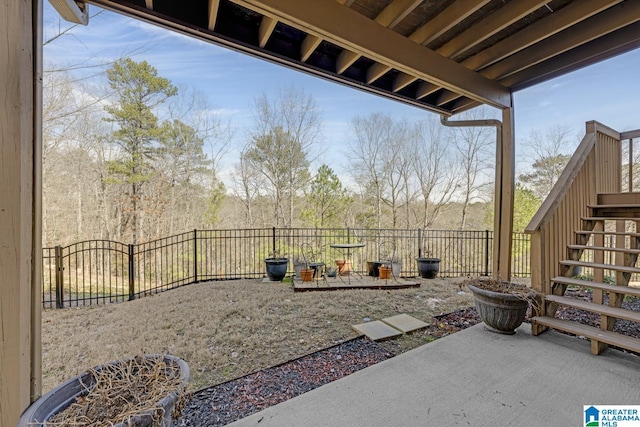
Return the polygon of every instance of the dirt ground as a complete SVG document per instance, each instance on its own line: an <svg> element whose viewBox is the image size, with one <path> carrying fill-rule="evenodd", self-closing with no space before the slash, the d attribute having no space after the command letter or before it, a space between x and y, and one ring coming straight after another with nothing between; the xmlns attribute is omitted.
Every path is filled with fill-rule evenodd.
<svg viewBox="0 0 640 427"><path fill-rule="evenodd" d="M462 279L415 279L422 284L418 289L392 290L358 290L294 293L290 283L262 283L256 280L210 282L191 285L134 301L100 306L43 311L42 335L43 347L43 392L91 367L117 359L145 353L171 354L185 359L191 368L191 387L195 389L220 383L316 351L357 336L351 325L404 313L430 323L433 317L473 305L473 295L459 286ZM411 334L385 343L400 353L434 340L427 332Z"/></svg>

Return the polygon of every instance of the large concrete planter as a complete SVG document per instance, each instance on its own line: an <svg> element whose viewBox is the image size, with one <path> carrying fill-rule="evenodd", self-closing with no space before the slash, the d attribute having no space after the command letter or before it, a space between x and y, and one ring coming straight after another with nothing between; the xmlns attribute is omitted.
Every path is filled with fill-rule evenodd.
<svg viewBox="0 0 640 427"><path fill-rule="evenodd" d="M21 416L18 427L46 427L50 418L63 411L79 398L86 396L96 384L96 378L91 371L87 371L61 384L34 402ZM155 426L167 427L171 426L173 421L172 414L176 403L183 397L190 375L189 367L185 361L174 356L164 355L164 362L173 368L173 372L181 384L153 405L151 409L136 413L125 421L112 425L116 427L140 427ZM108 367L128 362L134 359L128 359L121 361L116 361L106 365L95 367L95 371L101 371ZM144 355L148 359L161 357L158 355Z"/></svg>
<svg viewBox="0 0 640 427"><path fill-rule="evenodd" d="M485 329L492 332L503 334L515 334L515 331L524 321L529 304L527 300L523 299L523 295L490 291L468 283L468 288L473 292L478 313L485 325Z"/></svg>

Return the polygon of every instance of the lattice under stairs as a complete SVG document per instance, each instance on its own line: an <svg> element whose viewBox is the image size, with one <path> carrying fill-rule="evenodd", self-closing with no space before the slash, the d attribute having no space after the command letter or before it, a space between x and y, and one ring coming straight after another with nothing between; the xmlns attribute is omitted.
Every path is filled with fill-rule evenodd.
<svg viewBox="0 0 640 427"><path fill-rule="evenodd" d="M547 295L538 315L532 319L532 330L535 336L548 327L591 339L591 353L599 354L609 345L640 353L640 339L614 332L616 319L623 319L640 323L640 312L621 308L624 297L640 297L640 287L629 286L632 275L640 273L640 269L636 265L640 251L640 204L610 203L590 206L591 216L582 218L582 230L575 230L575 243L567 247L567 259L560 262L560 275L551 279L552 287L551 294ZM600 327L591 326L572 321L558 319L554 316L560 305L597 314L600 318ZM592 289L592 302L586 301L564 294L569 289L582 289ZM617 202L621 199L609 199Z"/></svg>

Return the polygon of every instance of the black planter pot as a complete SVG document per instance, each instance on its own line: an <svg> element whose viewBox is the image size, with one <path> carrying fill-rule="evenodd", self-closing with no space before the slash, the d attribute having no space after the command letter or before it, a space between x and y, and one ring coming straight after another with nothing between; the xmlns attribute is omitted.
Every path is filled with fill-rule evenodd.
<svg viewBox="0 0 640 427"><path fill-rule="evenodd" d="M416 260L419 274L421 278L434 279L437 275L439 271L440 259L438 258L431 258L417 257Z"/></svg>
<svg viewBox="0 0 640 427"><path fill-rule="evenodd" d="M285 276L287 272L288 264L288 258L267 258L263 261L265 261L266 269L266 273L268 277L271 281L282 281Z"/></svg>
<svg viewBox="0 0 640 427"><path fill-rule="evenodd" d="M525 318L529 303L519 295L491 291L474 286L469 283L468 288L473 292L478 313L485 325L486 330L497 333L511 335L516 333L515 331L523 322Z"/></svg>
<svg viewBox="0 0 640 427"><path fill-rule="evenodd" d="M34 402L22 415L17 427L38 427L48 425L47 420L64 410L78 399L87 394L88 390L95 384L95 377L91 372L87 371L61 384ZM183 394L189 380L190 372L188 365L185 361L177 357L164 354L163 359L166 364L174 369L182 385L177 389L170 392L156 403L155 407L160 409L151 409L130 417L128 421L118 423L113 427L137 426L135 427L157 426L168 427L173 424L172 414L175 405ZM108 366L121 364L130 360L122 360L93 368L97 371L104 370L104 366ZM160 355L144 355L148 359L157 359ZM165 416L159 421L154 415L159 412Z"/></svg>
<svg viewBox="0 0 640 427"><path fill-rule="evenodd" d="M385 264L384 262L380 261L372 261L367 263L369 268L368 271L368 275L371 276L375 277L379 277L379 267Z"/></svg>

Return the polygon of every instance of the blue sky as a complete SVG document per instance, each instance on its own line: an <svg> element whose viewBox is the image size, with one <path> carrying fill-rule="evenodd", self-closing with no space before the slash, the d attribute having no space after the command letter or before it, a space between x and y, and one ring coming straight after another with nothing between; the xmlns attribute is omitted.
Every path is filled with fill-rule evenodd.
<svg viewBox="0 0 640 427"><path fill-rule="evenodd" d="M426 111L320 79L214 45L206 43L106 11L91 18L88 27L78 26L68 33L45 46L45 64L100 64L127 54L137 61L145 60L155 67L161 76L168 78L177 86L191 88L205 95L221 118L234 126L233 149L228 155L227 168L231 165L239 149L247 139L247 129L251 121L251 106L256 96L263 93L274 94L278 89L291 85L302 88L315 99L322 112L323 122L323 144L328 148L343 148L349 139L350 120L357 115L364 116L374 112L381 112L412 121L435 115ZM565 125L582 134L586 120L596 120L619 131L639 128L640 95L640 80L637 76L640 63L640 49L519 92L515 94L516 151L519 162L519 174L530 162L520 142L533 130L543 131L555 125ZM46 40L72 24L61 20L48 2L45 2L44 35ZM324 157L323 161L328 162L339 174L347 170L348 166L341 157L331 158ZM95 15L101 9L91 6L90 15Z"/></svg>

